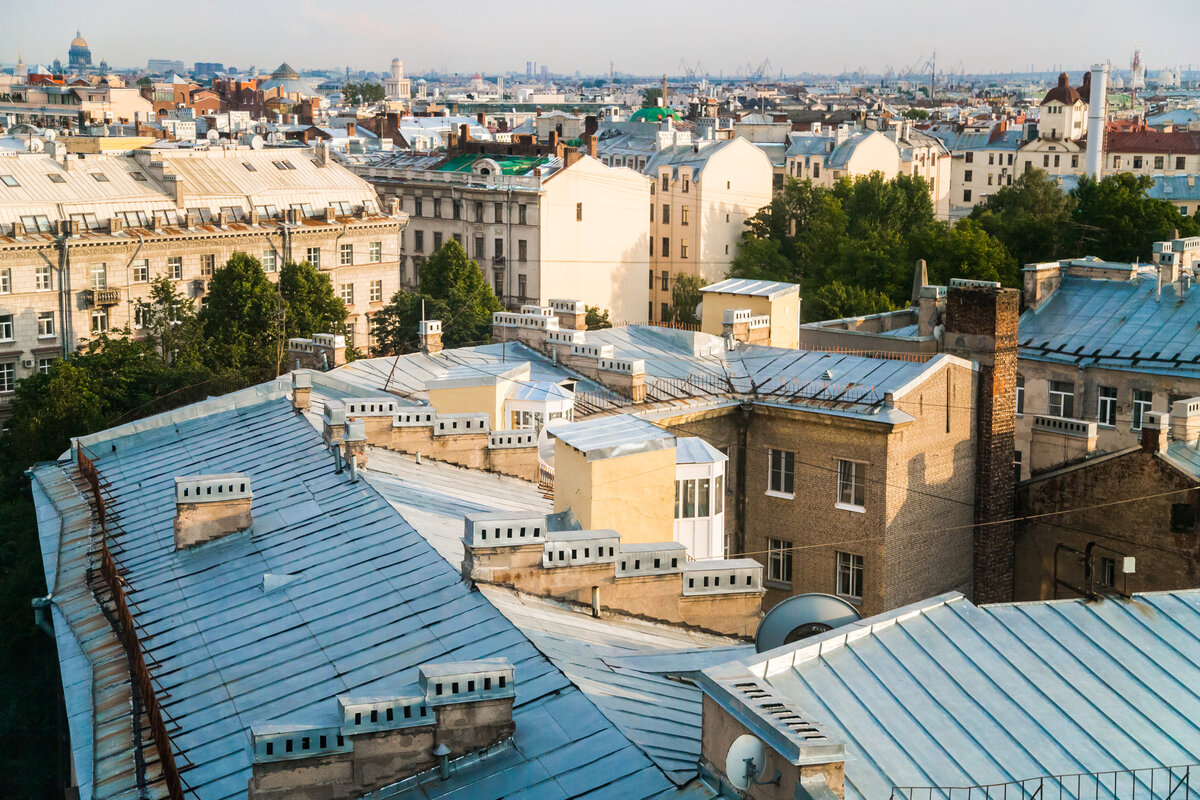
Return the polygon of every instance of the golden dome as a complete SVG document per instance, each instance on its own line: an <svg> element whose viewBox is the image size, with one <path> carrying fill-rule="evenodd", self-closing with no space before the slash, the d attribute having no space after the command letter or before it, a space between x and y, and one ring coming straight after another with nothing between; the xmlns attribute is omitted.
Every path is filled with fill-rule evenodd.
<svg viewBox="0 0 1200 800"><path fill-rule="evenodd" d="M70 47L81 47L85 48L88 46L86 41L82 37L79 30L77 30L77 35L72 41Z"/></svg>

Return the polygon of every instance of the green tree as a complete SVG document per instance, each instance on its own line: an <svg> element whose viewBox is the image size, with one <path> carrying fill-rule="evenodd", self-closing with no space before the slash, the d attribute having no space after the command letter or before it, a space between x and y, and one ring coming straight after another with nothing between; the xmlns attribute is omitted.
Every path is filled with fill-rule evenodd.
<svg viewBox="0 0 1200 800"><path fill-rule="evenodd" d="M585 306L585 326L587 330L595 330L611 328L612 326L609 316L609 309L602 310L597 306Z"/></svg>
<svg viewBox="0 0 1200 800"><path fill-rule="evenodd" d="M662 98L662 92L661 88L652 87L643 90L642 108L656 107L658 104L658 100Z"/></svg>
<svg viewBox="0 0 1200 800"><path fill-rule="evenodd" d="M445 347L454 347L487 341L490 337L492 314L503 309L476 262L470 259L457 240L451 239L422 263L418 273L419 293L397 292L387 306L371 315L373 334L379 353L408 352L415 346L423 299L425 319L440 319L442 323L442 340Z"/></svg>
<svg viewBox="0 0 1200 800"><path fill-rule="evenodd" d="M998 240L1008 251L1019 265L1048 261L1067 257L1075 242L1072 219L1076 203L1075 198L1063 192L1058 183L1041 169L1030 169L1018 176L1011 186L1002 187L972 211L971 218L978 222L982 229Z"/></svg>
<svg viewBox="0 0 1200 800"><path fill-rule="evenodd" d="M217 371L232 370L261 379L277 374L282 356L283 328L280 322L283 310L282 300L276 287L267 277L259 260L245 253L235 252L226 264L216 270L209 282L207 304L198 316L207 347L209 364Z"/></svg>
<svg viewBox="0 0 1200 800"><path fill-rule="evenodd" d="M998 281L1007 286L1018 286L1019 274L1017 262L1000 242L985 231L975 219L967 218L952 224L941 222L933 223L913 239L909 264L914 263L916 258L925 258L930 282L937 285L947 285L952 278L964 278L976 280Z"/></svg>
<svg viewBox="0 0 1200 800"><path fill-rule="evenodd" d="M929 112L926 110L918 108L909 108L904 111L903 116L904 119L917 120L928 120L930 116Z"/></svg>
<svg viewBox="0 0 1200 800"><path fill-rule="evenodd" d="M284 265L279 275L279 293L285 304L285 334L286 338L301 337L309 338L314 333L343 333L348 312L343 300L335 295L331 279L307 261L298 264L290 262Z"/></svg>
<svg viewBox="0 0 1200 800"><path fill-rule="evenodd" d="M847 286L839 281L834 281L817 290L805 303L812 308L809 318L823 320L865 315L895 310L895 306L886 295L879 291L858 286Z"/></svg>
<svg viewBox="0 0 1200 800"><path fill-rule="evenodd" d="M201 362L203 345L201 331L193 300L177 289L176 283L164 275L156 278L150 283L150 299L134 301L147 340L154 348L164 364L180 363L195 366Z"/></svg>
<svg viewBox="0 0 1200 800"><path fill-rule="evenodd" d="M672 287L671 321L682 324L699 324L699 320L695 312L703 297L701 289L706 284L699 276L681 273L675 276Z"/></svg>
<svg viewBox="0 0 1200 800"><path fill-rule="evenodd" d="M76 357L53 361L48 373L37 373L19 381L12 402L12 416L5 428L3 439L4 464L17 473L6 477L15 482L18 473L37 461L55 457L69 448L71 437L102 428L112 414L104 381Z"/></svg>
<svg viewBox="0 0 1200 800"><path fill-rule="evenodd" d="M1184 216L1168 201L1149 198L1146 193L1153 184L1152 177L1123 172L1111 175L1098 182L1084 176L1070 193L1076 203L1072 215L1074 239L1071 243L1072 253L1079 255L1095 255L1107 260L1130 262L1149 258L1153 242L1172 238L1176 230L1181 237L1200 235L1200 225L1195 218Z"/></svg>

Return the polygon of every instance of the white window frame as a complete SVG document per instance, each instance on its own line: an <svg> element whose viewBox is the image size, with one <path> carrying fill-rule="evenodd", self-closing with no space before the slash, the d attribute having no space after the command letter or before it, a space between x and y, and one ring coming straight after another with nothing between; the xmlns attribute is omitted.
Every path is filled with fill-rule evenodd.
<svg viewBox="0 0 1200 800"><path fill-rule="evenodd" d="M107 281L107 267L105 262L101 262L92 264L89 269L89 287L94 290L99 290L108 288Z"/></svg>
<svg viewBox="0 0 1200 800"><path fill-rule="evenodd" d="M0 315L0 341L13 341L15 338L15 316L11 314Z"/></svg>
<svg viewBox="0 0 1200 800"><path fill-rule="evenodd" d="M55 320L53 311L46 312L37 312L37 319L38 339L55 338Z"/></svg>
<svg viewBox="0 0 1200 800"><path fill-rule="evenodd" d="M0 294L10 294L12 291L11 270L9 267L4 269L0 269Z"/></svg>
<svg viewBox="0 0 1200 800"><path fill-rule="evenodd" d="M1097 424L1102 427L1111 428L1116 427L1117 395L1117 387L1098 386L1097 391ZM1105 395L1105 390L1111 391L1111 395Z"/></svg>
<svg viewBox="0 0 1200 800"><path fill-rule="evenodd" d="M867 463L848 459L838 459L837 492L835 502L835 508L861 513L865 512L865 480L863 476ZM848 495L850 500L843 499Z"/></svg>
<svg viewBox="0 0 1200 800"><path fill-rule="evenodd" d="M793 580L793 544L785 540L767 538L767 561L765 578L767 583L791 587Z"/></svg>
<svg viewBox="0 0 1200 800"><path fill-rule="evenodd" d="M42 374L47 374L49 373L53 363L57 359L54 357L39 357L36 362L37 366L36 367L37 371Z"/></svg>
<svg viewBox="0 0 1200 800"><path fill-rule="evenodd" d="M182 256L173 256L167 258L167 268L170 279L175 280L183 280L183 261Z"/></svg>
<svg viewBox="0 0 1200 800"><path fill-rule="evenodd" d="M1133 392L1131 430L1136 431L1141 430L1145 419L1145 415L1153 410L1153 393L1148 391L1135 389ZM1139 391L1149 395L1149 400L1143 400L1139 399Z"/></svg>
<svg viewBox="0 0 1200 800"><path fill-rule="evenodd" d="M1074 415L1074 400L1075 396L1074 385L1064 381L1050 381L1047 385L1047 412L1049 416L1064 418L1073 418L1063 413L1068 410ZM1070 392L1054 388L1054 384L1071 385ZM1070 409L1067 408L1067 398L1069 398Z"/></svg>
<svg viewBox="0 0 1200 800"><path fill-rule="evenodd" d="M354 301L354 285L351 281L350 283L342 283L339 287L339 295L340 297L346 305L353 305Z"/></svg>
<svg viewBox="0 0 1200 800"><path fill-rule="evenodd" d="M370 281L369 288L369 303L382 302L382 279Z"/></svg>
<svg viewBox="0 0 1200 800"><path fill-rule="evenodd" d="M382 241L374 241L369 243L369 263L380 263L382 260Z"/></svg>
<svg viewBox="0 0 1200 800"><path fill-rule="evenodd" d="M131 266L131 282L136 283L149 283L149 263L148 259L140 259L133 262Z"/></svg>
<svg viewBox="0 0 1200 800"><path fill-rule="evenodd" d="M277 271L277 251L272 247L263 251L262 261L264 272L273 273Z"/></svg>
<svg viewBox="0 0 1200 800"><path fill-rule="evenodd" d="M339 266L351 266L354 262L354 249L352 243L343 243L339 245Z"/></svg>
<svg viewBox="0 0 1200 800"><path fill-rule="evenodd" d="M91 313L89 321L89 331L93 334L105 332L109 331L109 316L106 308L94 308Z"/></svg>
<svg viewBox="0 0 1200 800"><path fill-rule="evenodd" d="M319 270L321 266L320 264L321 248L319 247L307 247L305 260Z"/></svg>
<svg viewBox="0 0 1200 800"><path fill-rule="evenodd" d="M766 493L769 496L785 499L794 499L795 471L795 455L794 451L769 448L768 453L768 487ZM777 455L779 462L778 469L776 465ZM787 488L790 481L791 491Z"/></svg>
<svg viewBox="0 0 1200 800"><path fill-rule="evenodd" d="M15 391L16 375L16 362L2 362L0 365L0 392L9 393Z"/></svg>
<svg viewBox="0 0 1200 800"><path fill-rule="evenodd" d="M836 550L835 594L853 603L861 603L863 597L864 569L864 558L860 555ZM843 591L843 577L847 582L847 591ZM853 591L857 587L857 594Z"/></svg>
<svg viewBox="0 0 1200 800"><path fill-rule="evenodd" d="M43 265L35 267L35 291L51 291L53 287L53 280L51 267L47 265Z"/></svg>

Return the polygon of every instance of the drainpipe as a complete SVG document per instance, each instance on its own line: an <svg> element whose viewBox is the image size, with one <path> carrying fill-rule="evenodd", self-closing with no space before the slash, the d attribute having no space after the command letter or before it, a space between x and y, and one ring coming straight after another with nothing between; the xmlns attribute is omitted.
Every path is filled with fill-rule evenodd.
<svg viewBox="0 0 1200 800"><path fill-rule="evenodd" d="M52 595L33 598L31 603L34 610L35 625L53 639L55 635L50 608L52 601Z"/></svg>

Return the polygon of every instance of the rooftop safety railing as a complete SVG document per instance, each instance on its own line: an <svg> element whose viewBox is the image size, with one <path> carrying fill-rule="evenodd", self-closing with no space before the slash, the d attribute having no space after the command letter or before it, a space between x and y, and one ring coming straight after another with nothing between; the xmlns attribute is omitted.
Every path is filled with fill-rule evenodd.
<svg viewBox="0 0 1200 800"><path fill-rule="evenodd" d="M1046 776L987 785L953 786L893 787L890 800L1140 800L1197 800L1200 796L1200 787L1194 784L1191 774L1194 770L1200 779L1200 764Z"/></svg>

